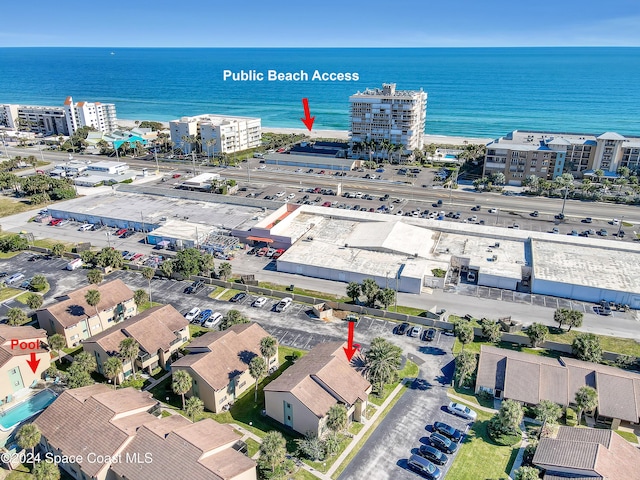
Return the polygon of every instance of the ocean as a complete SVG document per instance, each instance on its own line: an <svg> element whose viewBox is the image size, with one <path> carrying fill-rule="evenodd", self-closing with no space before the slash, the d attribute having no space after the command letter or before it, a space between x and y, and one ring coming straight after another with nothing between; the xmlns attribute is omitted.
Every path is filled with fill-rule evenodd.
<svg viewBox="0 0 640 480"><path fill-rule="evenodd" d="M614 131L626 135L640 135L640 48L589 47L563 48L525 48L497 48L305 49L114 48L0 48L0 102L45 105L61 105L68 94L80 100L116 103L118 118L166 121L179 117L207 113L261 117L264 127L303 127L301 98L308 98L311 112L316 118L314 129L349 129L349 96L364 89L380 87L384 82L395 82L398 89L424 89L428 94L426 134L497 137L515 129L592 133ZM225 70L238 73L306 72L310 77L301 81L235 81L223 78ZM349 73L358 80L314 81L311 74L316 73Z"/></svg>

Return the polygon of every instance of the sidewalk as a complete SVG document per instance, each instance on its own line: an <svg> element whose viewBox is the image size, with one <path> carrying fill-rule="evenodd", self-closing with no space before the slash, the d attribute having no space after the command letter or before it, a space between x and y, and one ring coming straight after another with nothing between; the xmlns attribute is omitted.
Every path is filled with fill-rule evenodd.
<svg viewBox="0 0 640 480"><path fill-rule="evenodd" d="M172 375L171 371L167 371L163 376L158 379L152 381L150 384L143 388L143 391L148 391L159 383L168 378Z"/></svg>

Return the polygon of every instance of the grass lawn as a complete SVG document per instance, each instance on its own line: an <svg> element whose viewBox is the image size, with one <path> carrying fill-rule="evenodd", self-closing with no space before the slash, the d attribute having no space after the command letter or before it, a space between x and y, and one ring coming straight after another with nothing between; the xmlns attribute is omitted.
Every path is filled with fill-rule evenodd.
<svg viewBox="0 0 640 480"><path fill-rule="evenodd" d="M16 295L20 294L24 290L10 287L3 287L5 288L0 288L0 302L4 301Z"/></svg>
<svg viewBox="0 0 640 480"><path fill-rule="evenodd" d="M83 348L82 345L79 345L79 346L68 348L63 348L63 352L72 356L74 356L81 352Z"/></svg>
<svg viewBox="0 0 640 480"><path fill-rule="evenodd" d="M361 431L364 426L364 424L359 422L352 422L348 429L349 433L356 435Z"/></svg>
<svg viewBox="0 0 640 480"><path fill-rule="evenodd" d="M636 435L631 432L616 430L616 432L626 440L634 444L638 444L638 439Z"/></svg>
<svg viewBox="0 0 640 480"><path fill-rule="evenodd" d="M224 290L224 288L219 286L215 286L214 290L210 293L209 293L208 297L214 299Z"/></svg>
<svg viewBox="0 0 640 480"><path fill-rule="evenodd" d="M308 290L300 288L295 287L292 293L316 298L347 303L350 301L350 298L345 296L330 294L323 292ZM281 285L268 282L259 282L259 286L263 288L280 291L288 291L289 285Z"/></svg>
<svg viewBox="0 0 640 480"><path fill-rule="evenodd" d="M407 385L403 385L401 390L371 426L355 446L336 470L332 476L332 479L337 479L348 465L353 459L388 413L399 400L407 390ZM457 478L451 476L448 478Z"/></svg>
<svg viewBox="0 0 640 480"><path fill-rule="evenodd" d="M149 301L142 303L138 308L138 313L141 313L150 308L163 305L162 303L154 302L147 302Z"/></svg>
<svg viewBox="0 0 640 480"><path fill-rule="evenodd" d="M21 201L12 199L5 197L0 197L0 217L4 217L9 216L23 212L29 210L37 208L30 204L28 200Z"/></svg>
<svg viewBox="0 0 640 480"><path fill-rule="evenodd" d="M304 469L300 468L295 474L292 478L295 480L317 480L317 477L310 472Z"/></svg>
<svg viewBox="0 0 640 480"><path fill-rule="evenodd" d="M487 430L488 421L492 415L481 411L477 411L478 416L476 422L465 438L453 463L448 473L448 478L459 480L494 479L506 478L517 455L518 449L506 446L500 446L493 444L488 435Z"/></svg>
<svg viewBox="0 0 640 480"><path fill-rule="evenodd" d="M493 400L484 400L474 394L474 390L472 388L450 387L447 393L456 395L464 399L468 404L473 405L477 405L482 406L488 408L494 408L494 404Z"/></svg>
<svg viewBox="0 0 640 480"><path fill-rule="evenodd" d="M62 242L58 240L52 239L37 239L33 241L33 245L38 247L51 249L54 244L61 243L65 246L65 251L67 252L71 251L71 250L74 245L73 243Z"/></svg>
<svg viewBox="0 0 640 480"><path fill-rule="evenodd" d="M248 457L250 458L258 452L260 448L260 444L258 442L251 438L247 438L245 441L247 445L248 453Z"/></svg>
<svg viewBox="0 0 640 480"><path fill-rule="evenodd" d="M640 343L632 339L601 335L595 335L599 338L602 349L606 351L636 356L636 357L640 356ZM558 333L550 333L549 340L561 343L571 344L574 338L582 332L573 330L569 332ZM553 332L558 329L551 329Z"/></svg>
<svg viewBox="0 0 640 480"><path fill-rule="evenodd" d="M192 338L196 338L208 332L212 331L213 330L195 324L191 324L189 325L190 337Z"/></svg>
<svg viewBox="0 0 640 480"><path fill-rule="evenodd" d="M238 293L242 292L241 290L233 289L229 289L221 295L218 300L224 301L228 301L231 298Z"/></svg>
<svg viewBox="0 0 640 480"><path fill-rule="evenodd" d="M392 384L385 385L383 392L381 396L377 396L372 394L369 398L370 402L380 407L387 398L391 393L404 378L412 378L417 376L419 370L417 365L413 362L409 360L407 360L404 368L398 372L399 381Z"/></svg>
<svg viewBox="0 0 640 480"><path fill-rule="evenodd" d="M396 309L396 307L390 306L387 310L391 312L391 311L403 314L411 315L416 316L420 316L424 313L424 309L419 309L417 308L398 305Z"/></svg>

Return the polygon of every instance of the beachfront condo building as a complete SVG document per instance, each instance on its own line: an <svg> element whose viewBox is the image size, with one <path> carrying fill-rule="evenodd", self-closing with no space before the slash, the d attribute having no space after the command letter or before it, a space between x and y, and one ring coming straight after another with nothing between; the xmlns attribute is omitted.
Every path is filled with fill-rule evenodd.
<svg viewBox="0 0 640 480"><path fill-rule="evenodd" d="M86 126L92 127L99 131L107 133L117 129L116 109L114 104L103 104L99 102L82 102L74 103L71 97L67 97L63 106L36 106L5 104L0 106L0 125L12 130L30 132L47 136L64 136L73 135L77 129Z"/></svg>
<svg viewBox="0 0 640 480"><path fill-rule="evenodd" d="M209 155L233 153L261 146L261 118L204 114L199 116L184 117L170 122L171 141L186 154L197 150Z"/></svg>
<svg viewBox="0 0 640 480"><path fill-rule="evenodd" d="M516 130L489 143L486 152L483 175L487 176L500 172L505 175L506 184L519 185L529 176L534 175L539 178L551 180L565 173L570 173L577 178L593 175L595 171L602 170L605 176L615 176L620 168L625 167L633 171L640 171L640 138L626 137L614 132L606 132L600 135L569 133L559 133Z"/></svg>
<svg viewBox="0 0 640 480"><path fill-rule="evenodd" d="M396 90L396 83L383 84L382 89L367 89L363 92L358 92L350 97L350 133L352 145L366 142L375 141L379 145L387 142L393 144L402 145L406 153L423 148L423 136L425 128L426 116L427 93L423 91ZM386 154L386 152L376 152L377 156Z"/></svg>

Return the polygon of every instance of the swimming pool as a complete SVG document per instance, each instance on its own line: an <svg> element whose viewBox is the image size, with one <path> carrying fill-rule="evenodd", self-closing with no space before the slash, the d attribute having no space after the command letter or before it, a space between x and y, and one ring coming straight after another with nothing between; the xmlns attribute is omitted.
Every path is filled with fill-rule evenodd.
<svg viewBox="0 0 640 480"><path fill-rule="evenodd" d="M456 159L457 157L456 155L450 154L446 154L445 157L447 159Z"/></svg>
<svg viewBox="0 0 640 480"><path fill-rule="evenodd" d="M15 426L21 422L31 417L45 408L53 402L57 396L53 391L46 389L32 396L27 400L13 407L7 409L0 413L0 430L5 431L11 430Z"/></svg>

